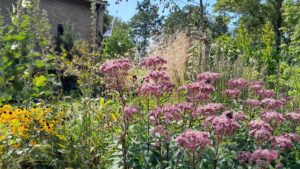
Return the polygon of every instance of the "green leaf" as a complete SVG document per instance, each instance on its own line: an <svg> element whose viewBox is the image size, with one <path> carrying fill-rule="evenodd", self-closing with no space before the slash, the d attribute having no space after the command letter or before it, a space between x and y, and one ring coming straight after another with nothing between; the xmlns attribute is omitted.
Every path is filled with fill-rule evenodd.
<svg viewBox="0 0 300 169"><path fill-rule="evenodd" d="M42 60L36 60L36 63L35 63L38 68L40 68L44 67L44 64Z"/></svg>
<svg viewBox="0 0 300 169"><path fill-rule="evenodd" d="M41 76L36 76L33 80L33 82L34 86L38 87L42 87L46 85L47 77L43 76L45 75L39 75Z"/></svg>

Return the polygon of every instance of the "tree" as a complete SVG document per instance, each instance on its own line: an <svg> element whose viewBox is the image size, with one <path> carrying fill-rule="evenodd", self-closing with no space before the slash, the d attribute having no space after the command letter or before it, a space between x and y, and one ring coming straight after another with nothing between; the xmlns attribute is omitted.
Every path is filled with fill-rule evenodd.
<svg viewBox="0 0 300 169"><path fill-rule="evenodd" d="M132 30L131 32L137 45L138 45L138 49L140 54L140 57L145 57L147 54L147 48L149 44L151 37L159 32L162 21L163 18L159 16L159 10L158 6L151 4L150 0L143 0L142 2L138 2L137 4L137 8L138 12L134 15L130 22L130 27L131 25Z"/></svg>
<svg viewBox="0 0 300 169"><path fill-rule="evenodd" d="M215 38L219 37L220 36L228 33L228 26L227 26L230 20L228 16L224 15L218 15L214 17L213 20L209 22L209 29L210 29L212 33L212 37Z"/></svg>
<svg viewBox="0 0 300 169"><path fill-rule="evenodd" d="M130 30L131 30L128 24L121 21L117 18L115 21L114 28L111 36L103 40L103 56L107 58L118 58L118 57L126 55L126 54L131 52L135 46L133 40L133 39L130 35Z"/></svg>
<svg viewBox="0 0 300 169"><path fill-rule="evenodd" d="M274 44L275 53L276 57L274 57L275 60L274 67L279 64L280 58L281 45L283 37L282 33L281 28L283 24L283 18L282 13L283 15L282 6L285 0L219 0L215 5L215 9L218 11L233 13L239 15L239 24L243 24L247 27L250 32L257 34L262 30L267 23L271 23L272 28L274 32L275 46ZM276 72L271 72L269 73L273 74Z"/></svg>

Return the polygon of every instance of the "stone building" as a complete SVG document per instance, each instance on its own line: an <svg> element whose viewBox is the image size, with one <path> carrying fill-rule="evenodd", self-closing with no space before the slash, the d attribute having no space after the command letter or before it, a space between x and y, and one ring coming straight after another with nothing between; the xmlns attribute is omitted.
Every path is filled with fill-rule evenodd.
<svg viewBox="0 0 300 169"><path fill-rule="evenodd" d="M91 27L92 22L91 19L91 4L92 0L40 0L41 9L45 9L47 12L50 24L52 25L51 31L54 36L58 36L63 34L67 30L72 30L73 34L74 32L78 38L82 39L86 39L90 38L92 34ZM107 2L106 0L96 0L97 5L96 9L97 19L97 36L100 37L103 35L103 29L105 9ZM18 0L0 0L0 16L4 17L4 22L9 22L9 13L12 9L12 5Z"/></svg>

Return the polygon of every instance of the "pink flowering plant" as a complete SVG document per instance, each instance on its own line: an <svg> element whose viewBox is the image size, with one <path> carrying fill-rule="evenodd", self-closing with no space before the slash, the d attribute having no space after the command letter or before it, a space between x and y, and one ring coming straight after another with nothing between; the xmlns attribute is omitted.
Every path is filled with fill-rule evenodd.
<svg viewBox="0 0 300 169"><path fill-rule="evenodd" d="M101 66L100 71L103 75L116 109L111 111L118 111L120 115L120 120L117 124L122 132L116 137L115 154L111 159L118 167L129 168L237 168L260 168L265 169L273 167L297 166L296 160L300 158L299 136L300 111L296 109L291 109L294 101L289 98L285 97L284 93L277 93L271 89L267 89L262 82L240 78L229 78L215 72L203 72L198 75L195 81L189 81L181 86L174 86L165 67L166 61L161 57L157 56L143 59L140 63L132 63L125 59L121 59L109 61ZM130 78L137 75L131 73L131 69L143 70L146 74L135 79L135 83L132 85Z"/></svg>

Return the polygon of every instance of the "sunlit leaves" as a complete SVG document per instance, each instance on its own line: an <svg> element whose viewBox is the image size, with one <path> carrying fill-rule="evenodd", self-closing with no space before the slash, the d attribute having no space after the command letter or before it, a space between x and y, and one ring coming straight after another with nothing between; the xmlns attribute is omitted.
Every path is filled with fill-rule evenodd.
<svg viewBox="0 0 300 169"><path fill-rule="evenodd" d="M38 75L40 76L36 76L33 80L33 82L34 86L38 87L42 87L46 85L47 80L46 76L42 75Z"/></svg>

